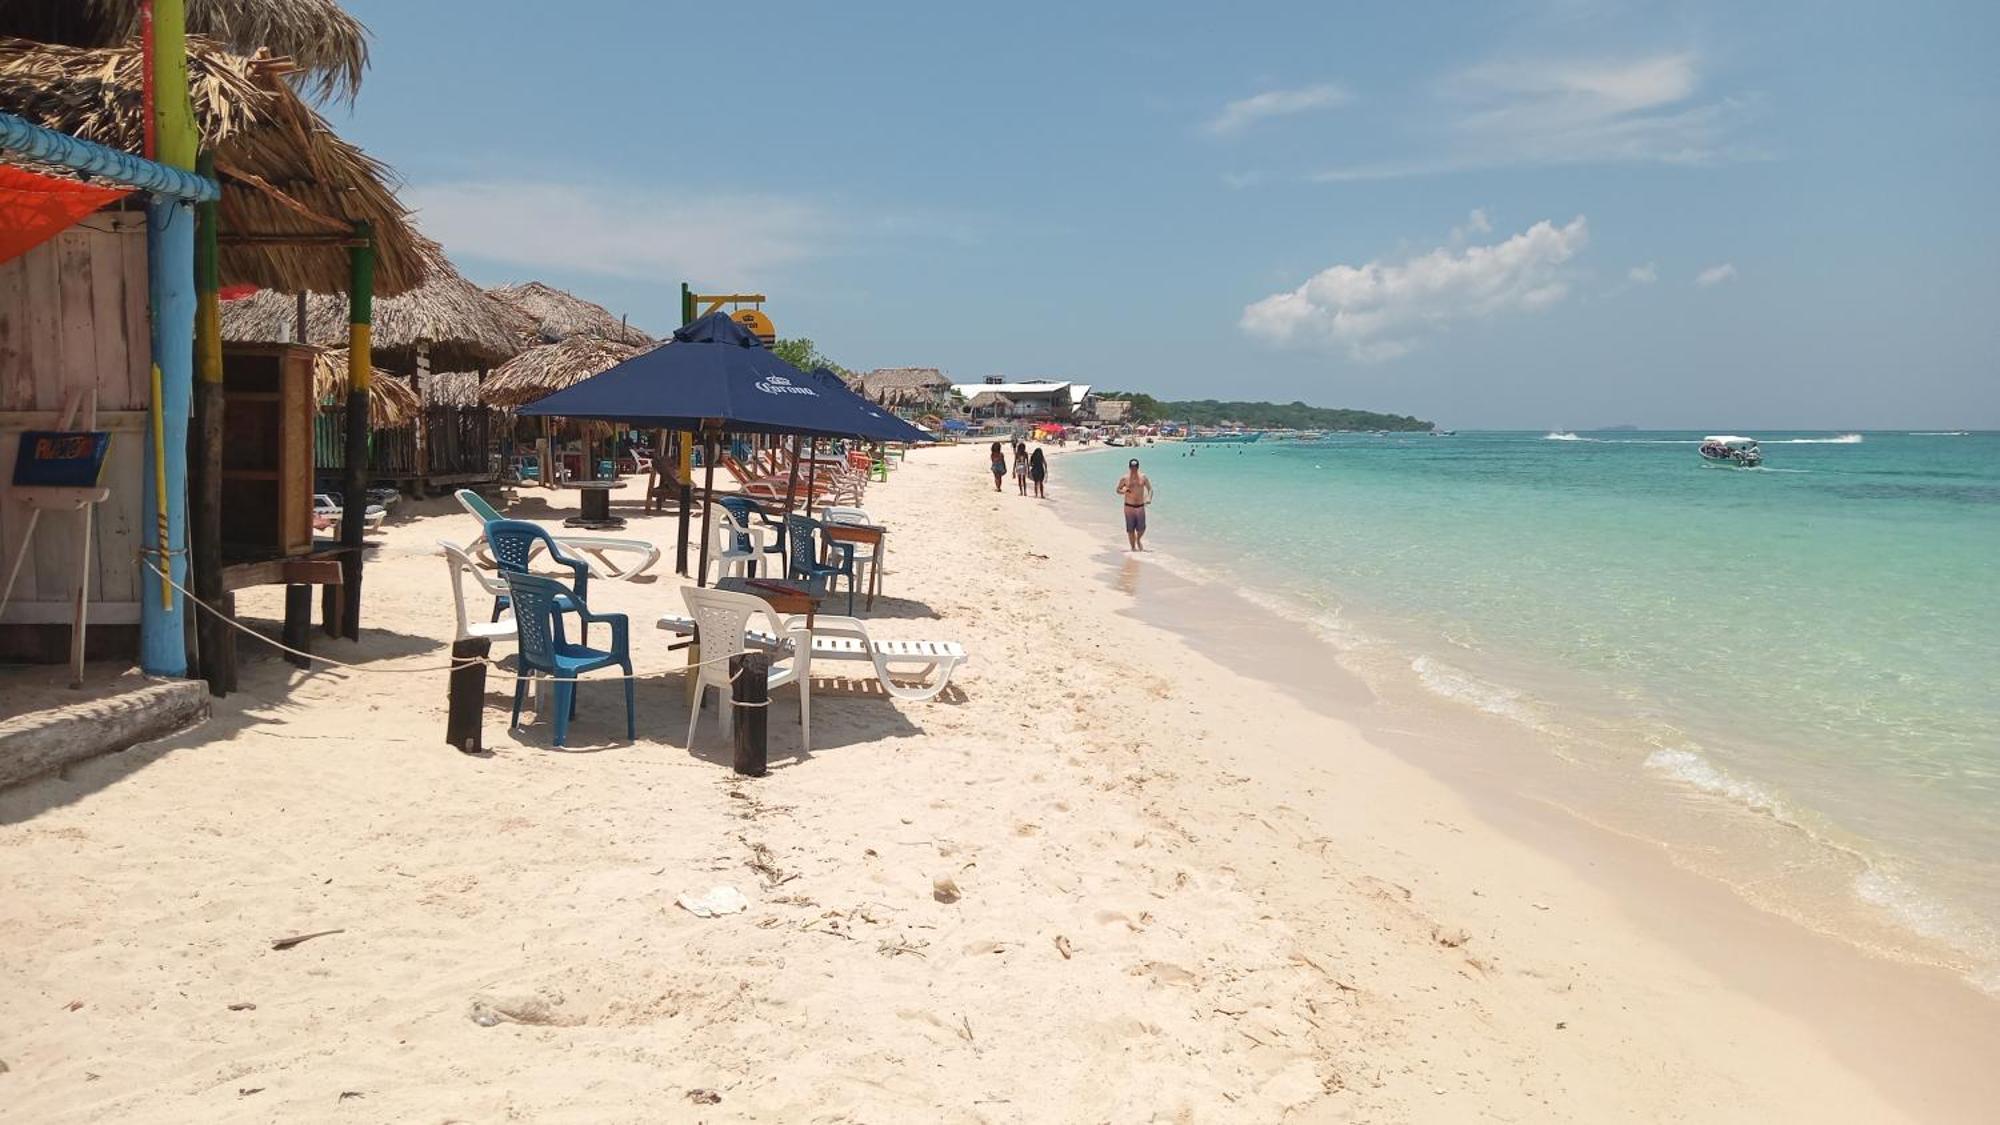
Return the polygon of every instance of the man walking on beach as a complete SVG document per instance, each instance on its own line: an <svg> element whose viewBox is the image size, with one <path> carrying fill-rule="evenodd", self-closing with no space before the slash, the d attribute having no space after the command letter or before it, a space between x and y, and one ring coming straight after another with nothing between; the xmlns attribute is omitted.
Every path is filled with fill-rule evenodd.
<svg viewBox="0 0 2000 1125"><path fill-rule="evenodd" d="M1128 462L1128 473L1120 479L1116 487L1117 493L1123 497L1125 526L1130 550L1144 551L1143 540L1147 527L1147 508L1153 497L1153 487L1148 477L1141 473L1139 460L1133 459Z"/></svg>

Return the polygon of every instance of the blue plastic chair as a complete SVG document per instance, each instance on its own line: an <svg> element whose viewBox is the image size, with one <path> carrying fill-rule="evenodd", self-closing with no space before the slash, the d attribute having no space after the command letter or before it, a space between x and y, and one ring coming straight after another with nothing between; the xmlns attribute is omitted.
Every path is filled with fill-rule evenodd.
<svg viewBox="0 0 2000 1125"><path fill-rule="evenodd" d="M843 543L831 544L842 555L839 565L820 563L816 534L821 522L803 515L791 514L786 519L791 578L805 581L818 590L826 592L830 578L845 575L849 581L847 612L852 617L855 589L855 573L852 545Z"/></svg>
<svg viewBox="0 0 2000 1125"><path fill-rule="evenodd" d="M519 647L516 690L510 727L518 728L528 679L535 673L552 677L554 746L562 747L577 707L577 678L587 672L615 666L623 670L629 741L637 741L633 672L629 647L629 626L626 614L593 614L577 596L556 579L503 571L513 604ZM566 612L576 612L584 623L599 622L611 626L611 647L604 651L565 641L561 616Z"/></svg>
<svg viewBox="0 0 2000 1125"><path fill-rule="evenodd" d="M782 534L785 530L784 525L770 516L763 507L754 500L740 495L718 497L717 503L731 513L739 522L747 527L753 518ZM784 555L785 547L782 538L773 537L778 540L766 546L764 552ZM737 550L747 550L749 545L747 535L737 535ZM751 562L751 576L756 577L757 563Z"/></svg>
<svg viewBox="0 0 2000 1125"><path fill-rule="evenodd" d="M559 608L567 610L587 604L589 568L585 562L563 552L554 536L540 526L530 522L504 519L491 519L486 522L486 536L490 552L503 576L530 574L529 565L538 546L544 548L554 563L569 568L573 577L573 595L566 590ZM583 642L588 642L588 620L581 628ZM496 601L495 620L504 607Z"/></svg>

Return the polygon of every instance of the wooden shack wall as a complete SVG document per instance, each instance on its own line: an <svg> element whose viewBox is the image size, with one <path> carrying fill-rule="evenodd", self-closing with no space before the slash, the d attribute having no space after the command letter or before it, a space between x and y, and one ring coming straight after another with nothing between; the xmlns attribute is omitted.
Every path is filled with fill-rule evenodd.
<svg viewBox="0 0 2000 1125"><path fill-rule="evenodd" d="M97 389L97 427L112 434L101 483L110 489L110 499L97 506L90 571L93 627L137 624L141 589L137 562L144 464L149 451L150 352L145 217L138 212L99 212L26 254L0 264L0 584L20 551L29 511L14 493L11 482L21 431L57 428L66 392L72 388ZM8 607L0 616L0 635L17 625L67 625L77 564L79 515L44 512Z"/></svg>

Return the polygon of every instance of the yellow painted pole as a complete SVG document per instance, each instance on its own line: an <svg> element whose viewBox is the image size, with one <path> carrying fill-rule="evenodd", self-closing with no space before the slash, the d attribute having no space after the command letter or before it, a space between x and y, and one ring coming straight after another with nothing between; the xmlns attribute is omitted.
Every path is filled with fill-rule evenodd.
<svg viewBox="0 0 2000 1125"><path fill-rule="evenodd" d="M173 591L170 576L172 567L168 552L171 548L169 490L165 424L163 375L159 362L150 365L151 417L155 464L156 543L160 545L155 562L160 572L161 609L166 612L173 609Z"/></svg>

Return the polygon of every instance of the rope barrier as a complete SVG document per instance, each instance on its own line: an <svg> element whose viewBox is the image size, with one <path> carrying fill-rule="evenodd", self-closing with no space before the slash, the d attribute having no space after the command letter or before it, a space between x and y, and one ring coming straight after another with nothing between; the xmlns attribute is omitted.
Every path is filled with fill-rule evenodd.
<svg viewBox="0 0 2000 1125"><path fill-rule="evenodd" d="M357 664L298 649L275 640L241 623L225 612L203 601L148 560L141 557L141 563L180 593L191 603L242 633L286 653L353 672L399 675L437 671L452 672L483 664L500 671L509 671L501 661L488 657L454 658L450 664L412 667L399 665L391 667ZM731 653L666 667L661 670L612 675L592 675L591 682L606 682L663 677L713 664L725 663L740 654ZM554 683L583 682L583 677L536 674L534 678ZM733 706L769 707L769 701L755 704L739 702ZM734 683L741 675L740 671L731 674L729 682Z"/></svg>

